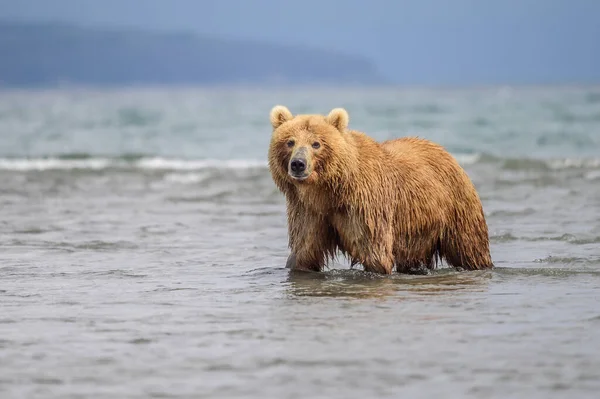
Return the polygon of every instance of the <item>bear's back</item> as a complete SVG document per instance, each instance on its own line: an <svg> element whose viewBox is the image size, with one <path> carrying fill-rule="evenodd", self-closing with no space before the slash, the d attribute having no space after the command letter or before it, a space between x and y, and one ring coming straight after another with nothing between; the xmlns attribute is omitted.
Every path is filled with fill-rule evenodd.
<svg viewBox="0 0 600 399"><path fill-rule="evenodd" d="M418 195L429 198L430 203L435 203L443 208L450 204L454 206L464 203L474 203L479 201L478 195L472 182L465 171L458 162L443 146L422 138L412 137L405 137L382 142L381 146L389 155L390 165L402 165L398 168L400 177L404 184L404 189ZM448 202L449 197L452 201Z"/></svg>
<svg viewBox="0 0 600 399"><path fill-rule="evenodd" d="M451 178L462 177L463 171L456 160L445 148L440 145L428 140L416 137L403 137L382 142L381 147L389 156L391 162L397 163L402 165L409 166L411 170L418 169L422 171L428 170L438 176L438 178L445 177ZM440 174L445 175L449 176L440 176Z"/></svg>

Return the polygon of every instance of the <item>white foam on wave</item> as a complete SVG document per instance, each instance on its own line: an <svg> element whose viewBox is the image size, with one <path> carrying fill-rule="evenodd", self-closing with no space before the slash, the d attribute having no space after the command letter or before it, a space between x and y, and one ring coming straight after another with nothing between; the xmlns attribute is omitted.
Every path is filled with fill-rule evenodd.
<svg viewBox="0 0 600 399"><path fill-rule="evenodd" d="M112 160L104 158L83 159L75 160L49 158L47 159L0 159L0 170L23 171L65 170L83 169L94 170L100 170L111 166Z"/></svg>
<svg viewBox="0 0 600 399"><path fill-rule="evenodd" d="M169 159L156 157L143 159L134 162L135 166L141 169L168 170L200 170L209 168L226 169L240 169L263 168L268 166L266 161L254 160L217 160L213 159L203 160L185 160Z"/></svg>
<svg viewBox="0 0 600 399"><path fill-rule="evenodd" d="M586 173L584 177L586 180L593 181L600 180L600 170L597 170L593 171Z"/></svg>
<svg viewBox="0 0 600 399"><path fill-rule="evenodd" d="M462 165L469 165L476 164L481 158L481 154L474 153L476 154L453 154L454 158Z"/></svg>
<svg viewBox="0 0 600 399"><path fill-rule="evenodd" d="M187 184L191 184L200 182L206 179L207 175L206 173L190 172L174 172L176 173L171 173L165 176L165 181L172 183Z"/></svg>
<svg viewBox="0 0 600 399"><path fill-rule="evenodd" d="M40 171L63 170L100 170L112 168L118 168L148 170L163 170L190 171L208 169L241 169L264 168L268 166L266 161L256 160L219 160L215 159L199 160L193 160L171 159L159 157L144 158L133 160L106 158L97 158L73 159L49 158L0 158L0 170L13 171Z"/></svg>
<svg viewBox="0 0 600 399"><path fill-rule="evenodd" d="M267 160L251 159L234 159L228 160L210 159L196 160L159 157L146 157L135 159L96 157L77 159L49 158L0 158L0 170L25 172L30 171L77 170L131 169L162 171L199 171L207 169L240 170L255 169L264 169L268 168ZM539 160L553 170L574 169L600 169L600 158L565 158L561 159ZM476 164L482 160L482 154L464 154L458 153L453 155L461 165L471 165ZM503 160L498 157L498 161Z"/></svg>
<svg viewBox="0 0 600 399"><path fill-rule="evenodd" d="M583 169L581 168L590 169L600 168L600 159L595 158L593 159L574 159L566 158L564 159L552 160L548 162L549 168L558 170L563 169Z"/></svg>

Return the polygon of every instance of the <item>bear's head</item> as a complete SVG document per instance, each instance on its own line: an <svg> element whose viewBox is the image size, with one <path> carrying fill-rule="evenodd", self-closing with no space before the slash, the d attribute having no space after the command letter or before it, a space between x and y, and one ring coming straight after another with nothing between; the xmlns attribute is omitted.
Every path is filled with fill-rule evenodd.
<svg viewBox="0 0 600 399"><path fill-rule="evenodd" d="M347 111L341 108L335 108L327 115L293 115L285 106L277 105L270 111L270 119L273 130L269 152L270 166L279 177L293 184L308 184L322 181L335 174L336 170L343 167L340 157L346 146L346 140L349 117Z"/></svg>

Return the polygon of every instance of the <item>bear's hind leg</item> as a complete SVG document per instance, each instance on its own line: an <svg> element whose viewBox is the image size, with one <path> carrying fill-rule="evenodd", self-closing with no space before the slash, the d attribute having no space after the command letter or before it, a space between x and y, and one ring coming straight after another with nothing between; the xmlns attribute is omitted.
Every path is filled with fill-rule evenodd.
<svg viewBox="0 0 600 399"><path fill-rule="evenodd" d="M446 261L451 266L457 269L472 270L477 270L493 268L494 266L491 259L487 229L483 228L466 229L462 225L460 230L450 231L445 237L440 248L440 254Z"/></svg>
<svg viewBox="0 0 600 399"><path fill-rule="evenodd" d="M418 275L426 275L436 268L439 259L438 255L440 247L440 241L436 239L426 240L427 244L419 246L414 242L408 244L412 246L411 250L404 248L399 249L396 255L396 269L398 273Z"/></svg>
<svg viewBox="0 0 600 399"><path fill-rule="evenodd" d="M373 239L369 242L365 242L362 246L359 247L361 262L365 271L380 274L388 275L392 274L394 267L393 240L393 232L391 228L382 224L375 230Z"/></svg>

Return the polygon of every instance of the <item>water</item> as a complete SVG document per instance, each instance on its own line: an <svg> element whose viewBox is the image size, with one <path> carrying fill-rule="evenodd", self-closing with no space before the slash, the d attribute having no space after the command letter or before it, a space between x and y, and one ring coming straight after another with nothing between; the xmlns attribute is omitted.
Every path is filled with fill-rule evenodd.
<svg viewBox="0 0 600 399"><path fill-rule="evenodd" d="M462 398L596 398L600 381L600 87L583 88L494 88L466 90L249 90L149 89L105 91L80 90L0 93L0 394L2 398L137 398L160 397L289 398L441 397ZM324 112L341 105L349 110L352 126L380 139L416 133L444 144L463 164L481 194L490 230L494 271L456 273L445 268L429 276L373 276L350 268L344 259L322 274L291 274L283 267L288 256L284 199L273 185L266 166L270 108L280 102L295 112Z"/></svg>

